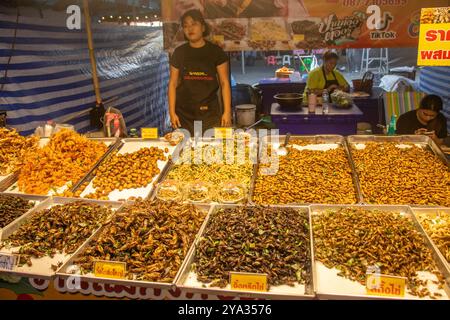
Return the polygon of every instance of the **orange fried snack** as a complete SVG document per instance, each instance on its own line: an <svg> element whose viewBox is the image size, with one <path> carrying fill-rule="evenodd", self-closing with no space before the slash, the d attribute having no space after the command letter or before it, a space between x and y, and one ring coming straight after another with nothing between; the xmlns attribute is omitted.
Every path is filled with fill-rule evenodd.
<svg viewBox="0 0 450 320"><path fill-rule="evenodd" d="M36 137L25 137L21 136L17 133L15 129L10 130L6 128L0 128L0 175L7 175L17 171L21 167L24 155L26 152L32 149L36 149L39 139Z"/></svg>
<svg viewBox="0 0 450 320"><path fill-rule="evenodd" d="M107 146L105 144L93 141L70 130L64 129L53 135L48 144L44 147L27 153L21 170L19 175L18 184L20 191L31 194L38 194L45 195L52 189L60 188L70 182L74 183L83 177L107 150Z"/></svg>

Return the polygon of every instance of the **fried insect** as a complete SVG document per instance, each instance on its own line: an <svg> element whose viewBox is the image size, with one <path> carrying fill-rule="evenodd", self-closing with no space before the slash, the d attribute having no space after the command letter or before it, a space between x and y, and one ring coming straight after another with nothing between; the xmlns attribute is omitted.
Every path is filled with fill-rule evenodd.
<svg viewBox="0 0 450 320"><path fill-rule="evenodd" d="M33 202L18 197L6 195L0 195L0 229L6 226L25 213L33 207Z"/></svg>
<svg viewBox="0 0 450 320"><path fill-rule="evenodd" d="M360 182L363 195L365 201L372 204L406 204L450 206L450 170L437 156L418 146L411 144L404 148L399 148L396 143L377 143L371 142L366 144L365 149L352 148L353 157Z"/></svg>
<svg viewBox="0 0 450 320"><path fill-rule="evenodd" d="M328 210L313 216L313 226L315 259L321 262L328 268L335 268L340 270L340 276L356 281L363 285L366 284L366 273L369 266L379 266L381 274L407 277L407 288L410 294L421 297L426 296L425 291L428 280L421 280L418 275L418 271L427 271L436 275L440 283L444 284L442 275L437 269L432 257L432 252L426 245L422 234L416 230L411 220L397 212L391 212L379 210L368 210L357 208L344 208L333 210Z"/></svg>
<svg viewBox="0 0 450 320"><path fill-rule="evenodd" d="M248 207L235 207L237 208L221 209L212 215L196 250L195 266L194 267L199 281L215 286L225 287L228 283L230 271L240 272L263 273L268 274L268 282L272 286L302 284L310 281L310 239L308 214L304 211L290 208Z"/></svg>
<svg viewBox="0 0 450 320"><path fill-rule="evenodd" d="M137 200L134 204L127 205L123 210L115 215L111 223L104 228L96 239L91 242L89 246L74 263L81 267L82 273L92 273L94 261L99 260L127 262L127 277L131 280L166 282L173 281L188 251L206 216L205 212L198 209L194 206L170 202L158 201L154 202L141 200Z"/></svg>
<svg viewBox="0 0 450 320"><path fill-rule="evenodd" d="M25 261L30 261L30 257L39 258L46 256L53 257L56 253L73 254L80 245L89 238L92 234L112 213L110 208L88 203L78 201L62 205L57 205L41 211L37 213L28 221L24 224L5 241L2 246L20 247L19 252Z"/></svg>

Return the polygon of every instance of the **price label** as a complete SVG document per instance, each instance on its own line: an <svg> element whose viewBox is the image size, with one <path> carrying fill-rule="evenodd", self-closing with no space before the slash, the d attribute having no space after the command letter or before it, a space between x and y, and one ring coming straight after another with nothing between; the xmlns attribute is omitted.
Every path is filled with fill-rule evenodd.
<svg viewBox="0 0 450 320"><path fill-rule="evenodd" d="M95 261L94 266L94 275L97 277L117 279L124 279L126 274L126 263L124 262L106 261Z"/></svg>
<svg viewBox="0 0 450 320"><path fill-rule="evenodd" d="M223 43L225 41L224 36L225 35L214 35L213 38L214 42Z"/></svg>
<svg viewBox="0 0 450 320"><path fill-rule="evenodd" d="M301 42L305 40L305 35L303 34L296 34L293 36L294 42Z"/></svg>
<svg viewBox="0 0 450 320"><path fill-rule="evenodd" d="M215 138L220 139L231 139L233 136L233 129L228 127L217 127L219 128L214 128L214 134Z"/></svg>
<svg viewBox="0 0 450 320"><path fill-rule="evenodd" d="M366 291L367 295L387 296L394 297L404 297L405 293L406 279L405 277L399 277L387 275L375 274L367 274L366 281Z"/></svg>
<svg viewBox="0 0 450 320"><path fill-rule="evenodd" d="M19 261L19 255L10 254L0 253L0 270L6 270L11 271L18 265Z"/></svg>
<svg viewBox="0 0 450 320"><path fill-rule="evenodd" d="M229 276L230 278L231 289L234 290L247 291L264 292L268 292L267 279L267 274L248 273L234 272L230 272Z"/></svg>
<svg viewBox="0 0 450 320"><path fill-rule="evenodd" d="M141 135L142 139L158 139L159 137L158 132L158 128L141 128Z"/></svg>

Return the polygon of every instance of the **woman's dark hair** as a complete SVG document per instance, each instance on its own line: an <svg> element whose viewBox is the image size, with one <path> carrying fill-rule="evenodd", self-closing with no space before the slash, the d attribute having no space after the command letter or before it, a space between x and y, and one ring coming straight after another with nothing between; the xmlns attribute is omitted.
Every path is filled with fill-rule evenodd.
<svg viewBox="0 0 450 320"><path fill-rule="evenodd" d="M323 60L326 61L333 59L334 59L338 60L339 58L338 54L336 52L330 50L326 51L323 55Z"/></svg>
<svg viewBox="0 0 450 320"><path fill-rule="evenodd" d="M205 28L205 30L203 33L203 37L207 37L210 33L210 28L208 24L206 22L201 12L197 9L192 9L187 11L182 15L182 16L180 20L181 22L181 27L183 27L184 22L187 17L191 17L194 21L200 22ZM186 41L188 40L186 36L184 34L184 38Z"/></svg>
<svg viewBox="0 0 450 320"><path fill-rule="evenodd" d="M443 105L443 101L442 100L439 96L432 94L424 96L420 102L420 109L424 109L434 111L438 113L442 110Z"/></svg>
<svg viewBox="0 0 450 320"><path fill-rule="evenodd" d="M431 94L430 95L426 95L420 102L420 106L419 107L420 109L424 109L432 111L439 113L442 109L443 104L442 100L439 96ZM427 125L427 130L436 132L436 134L442 130L442 124L438 117L436 116L433 120L429 121Z"/></svg>

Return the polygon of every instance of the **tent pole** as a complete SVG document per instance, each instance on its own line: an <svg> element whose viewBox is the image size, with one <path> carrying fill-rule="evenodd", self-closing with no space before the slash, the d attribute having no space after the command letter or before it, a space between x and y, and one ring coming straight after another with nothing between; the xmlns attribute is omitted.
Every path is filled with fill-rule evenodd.
<svg viewBox="0 0 450 320"><path fill-rule="evenodd" d="M92 71L93 82L97 105L101 105L102 101L100 93L100 88L98 79L96 59L94 50L92 33L91 26L91 20L88 3L88 0L83 0L83 6L85 18L86 27L88 42L89 53Z"/></svg>

